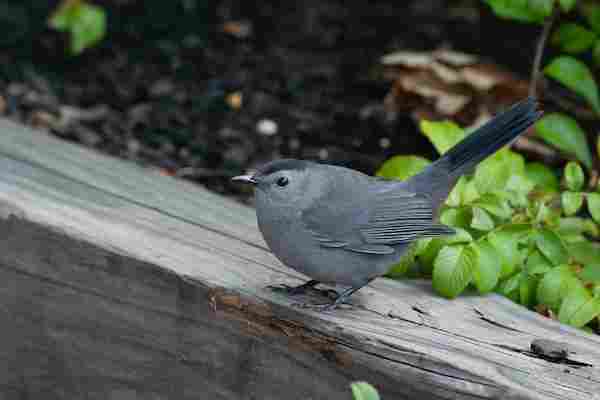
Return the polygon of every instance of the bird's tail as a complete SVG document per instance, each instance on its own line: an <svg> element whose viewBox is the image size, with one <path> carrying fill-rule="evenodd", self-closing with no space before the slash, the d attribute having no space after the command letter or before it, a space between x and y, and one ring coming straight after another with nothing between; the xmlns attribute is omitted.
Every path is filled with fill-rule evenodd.
<svg viewBox="0 0 600 400"><path fill-rule="evenodd" d="M442 167L451 175L462 175L468 172L480 162L506 145L511 143L539 119L542 113L537 110L537 102L531 97L514 105L509 109L494 117L452 148L431 166L436 167Z"/></svg>
<svg viewBox="0 0 600 400"><path fill-rule="evenodd" d="M434 202L442 203L460 176L471 171L477 164L503 147L513 142L517 137L523 133L540 118L542 112L538 110L536 100L532 98L527 98L496 116L470 134L422 172L413 178L417 190L428 190L432 192Z"/></svg>

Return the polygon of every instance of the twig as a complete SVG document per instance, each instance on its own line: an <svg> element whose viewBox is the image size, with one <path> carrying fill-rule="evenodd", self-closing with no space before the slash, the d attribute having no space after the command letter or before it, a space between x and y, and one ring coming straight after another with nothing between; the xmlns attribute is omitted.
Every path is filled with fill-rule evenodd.
<svg viewBox="0 0 600 400"><path fill-rule="evenodd" d="M555 164L561 159L560 155L557 151L543 143L533 140L525 136L521 136L514 142L513 147L518 150L522 152L528 153L534 155L543 160L549 164Z"/></svg>
<svg viewBox="0 0 600 400"><path fill-rule="evenodd" d="M537 88L540 72L540 68L545 45L551 30L551 28L555 19L558 14L559 7L555 6L552 13L544 22L543 28L537 42L535 55L531 73L531 78L529 88L529 97L536 97Z"/></svg>
<svg viewBox="0 0 600 400"><path fill-rule="evenodd" d="M575 102L563 95L555 92L551 89L544 89L544 97L548 100L554 103L559 107L567 111L572 114L579 119L586 120L597 120L597 115L590 109L579 105Z"/></svg>
<svg viewBox="0 0 600 400"><path fill-rule="evenodd" d="M590 191L596 191L598 183L599 177L599 175L597 169L592 169L590 172L590 176L589 180L588 187Z"/></svg>

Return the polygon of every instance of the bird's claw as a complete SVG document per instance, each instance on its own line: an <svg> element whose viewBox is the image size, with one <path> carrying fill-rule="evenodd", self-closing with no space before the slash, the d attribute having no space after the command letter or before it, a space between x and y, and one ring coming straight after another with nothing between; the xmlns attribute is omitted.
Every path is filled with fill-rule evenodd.
<svg viewBox="0 0 600 400"><path fill-rule="evenodd" d="M339 294L335 290L331 289L321 289L315 288L315 285L319 283L315 281L310 281L302 285L296 286L291 286L284 284L272 285L268 285L266 288L275 292L284 293L292 296L306 294L307 292L311 292L319 294L334 300L338 298Z"/></svg>
<svg viewBox="0 0 600 400"><path fill-rule="evenodd" d="M350 304L344 302L344 299L338 296L335 300L329 303L322 303L318 304L310 303L298 303L293 305L302 308L307 309L311 309L317 311L324 312L331 311L337 308L341 305L344 304L349 306Z"/></svg>
<svg viewBox="0 0 600 400"><path fill-rule="evenodd" d="M298 303L294 304L294 306L305 309L309 309L320 312L324 312L331 311L337 308L338 304L334 302L330 302L332 303L315 304L309 303Z"/></svg>
<svg viewBox="0 0 600 400"><path fill-rule="evenodd" d="M272 291L287 294L291 296L303 294L305 293L307 289L302 287L295 286L291 286L284 284L279 284L277 285L268 285L266 288Z"/></svg>

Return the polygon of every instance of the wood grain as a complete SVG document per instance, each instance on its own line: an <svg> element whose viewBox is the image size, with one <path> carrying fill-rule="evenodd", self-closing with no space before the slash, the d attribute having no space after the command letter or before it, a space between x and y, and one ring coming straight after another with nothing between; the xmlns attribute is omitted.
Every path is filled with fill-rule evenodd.
<svg viewBox="0 0 600 400"><path fill-rule="evenodd" d="M257 230L253 210L184 182L56 140L50 136L4 120L0 122L0 319L5 330L0 349L0 388L4 398L201 399L350 399L349 382L363 379L376 385L384 399L600 399L600 338L541 317L499 296L468 294L450 302L435 295L428 282L377 280L353 297L352 305L329 313L319 313L293 306L294 300L264 288L268 284L301 282L304 277L280 264L267 250ZM567 343L570 352L566 363L553 363L532 353L529 346L538 337Z"/></svg>

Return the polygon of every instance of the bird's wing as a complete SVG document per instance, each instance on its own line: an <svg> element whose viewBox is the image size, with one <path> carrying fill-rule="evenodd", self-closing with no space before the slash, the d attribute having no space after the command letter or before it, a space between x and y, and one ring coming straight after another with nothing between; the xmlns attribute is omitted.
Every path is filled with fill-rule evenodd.
<svg viewBox="0 0 600 400"><path fill-rule="evenodd" d="M432 207L430 199L426 196L404 190L393 189L374 191L366 190L362 193L354 193L355 196L342 196L331 194L303 212L302 217L305 226L313 235L316 241L323 247L340 248L355 252L375 254L390 254L394 252L392 245L408 243L420 237L447 235L455 232L450 228L433 222ZM327 197L338 200L330 202Z"/></svg>

